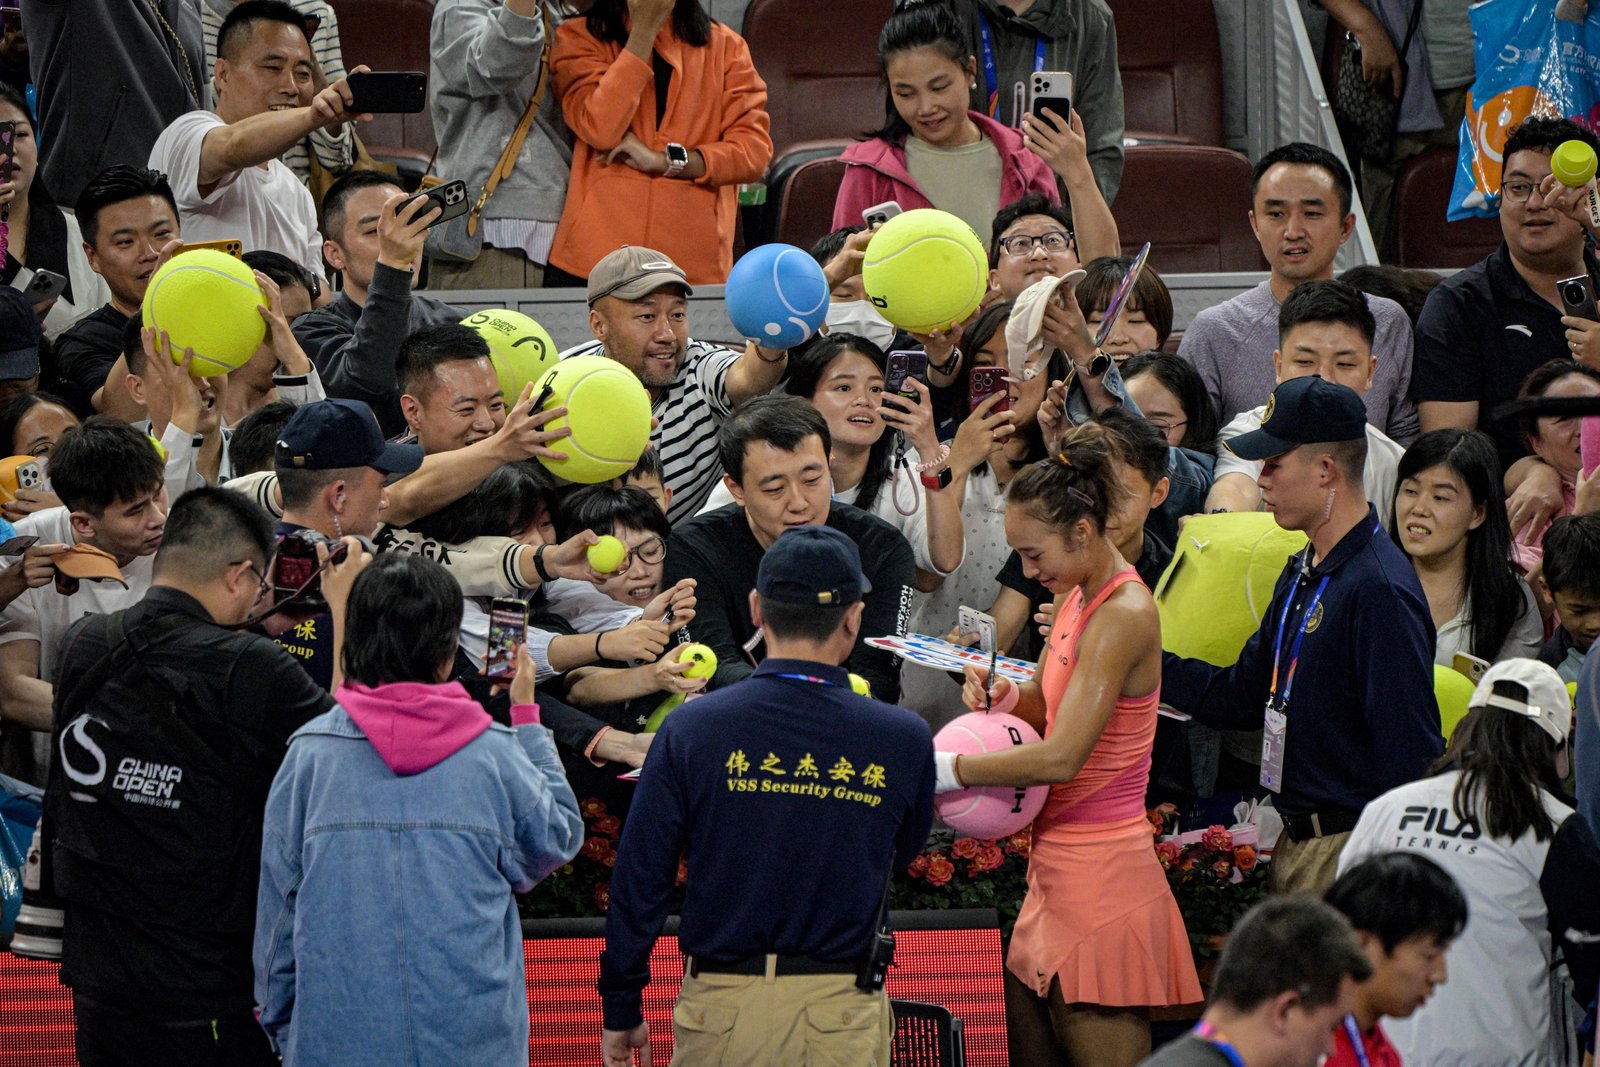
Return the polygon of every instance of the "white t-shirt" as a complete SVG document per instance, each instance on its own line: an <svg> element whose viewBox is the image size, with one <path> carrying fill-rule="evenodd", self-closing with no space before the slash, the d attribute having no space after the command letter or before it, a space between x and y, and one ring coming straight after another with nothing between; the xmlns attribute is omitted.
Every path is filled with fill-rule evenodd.
<svg viewBox="0 0 1600 1067"><path fill-rule="evenodd" d="M38 675L44 681L53 683L62 639L73 622L88 614L106 614L128 608L140 601L151 586L154 554L136 558L121 570L130 585L126 588L112 581L81 581L77 592L68 597L58 593L53 583L28 589L0 611L0 645L27 640L39 642ZM66 507L54 507L25 517L15 523L17 534L38 536L41 543L76 544ZM48 766L49 734L41 732L34 735L34 756L41 775Z"/></svg>
<svg viewBox="0 0 1600 1067"><path fill-rule="evenodd" d="M249 167L227 176L204 198L198 189L202 142L210 132L226 125L215 113L198 109L180 116L160 134L150 154L149 167L167 174L180 211L184 240L190 242L235 238L242 240L246 251L267 250L282 253L320 277L324 274L316 209L310 193L287 166L275 159L263 167Z"/></svg>
<svg viewBox="0 0 1600 1067"><path fill-rule="evenodd" d="M1542 622L1532 590L1525 581L1518 581L1523 601L1522 614L1514 623L1494 658L1494 662L1516 657L1535 658L1544 642ZM1437 628L1435 664L1450 667L1456 652L1472 654L1471 639L1472 614L1470 604L1465 604L1455 616Z"/></svg>
<svg viewBox="0 0 1600 1067"><path fill-rule="evenodd" d="M1363 486L1367 500L1373 504L1385 529L1392 528L1398 464L1405 448L1369 423L1366 428L1368 448L1363 475ZM1259 477L1264 465L1261 461L1246 460L1232 452L1224 443L1244 433L1261 428L1265 410L1264 405L1240 413L1220 431L1216 448L1215 479L1233 473L1244 474L1253 482Z"/></svg>

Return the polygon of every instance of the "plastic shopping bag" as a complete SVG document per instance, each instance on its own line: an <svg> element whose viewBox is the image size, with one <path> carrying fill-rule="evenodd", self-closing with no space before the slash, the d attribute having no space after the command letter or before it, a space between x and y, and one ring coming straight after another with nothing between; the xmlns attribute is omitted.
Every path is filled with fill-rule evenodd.
<svg viewBox="0 0 1600 1067"><path fill-rule="evenodd" d="M1458 163L1447 218L1497 217L1505 142L1514 128L1527 117L1567 117L1590 129L1600 123L1600 3L1590 3L1581 23L1557 18L1557 0L1486 0L1468 9L1475 41L1476 77L1469 92L1459 139ZM1562 15L1574 10L1572 5L1562 5Z"/></svg>

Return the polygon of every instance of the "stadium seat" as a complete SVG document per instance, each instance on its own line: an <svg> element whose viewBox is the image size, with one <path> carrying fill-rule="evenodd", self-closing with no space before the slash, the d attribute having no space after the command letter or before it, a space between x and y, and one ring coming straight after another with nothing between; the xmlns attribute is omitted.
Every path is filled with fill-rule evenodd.
<svg viewBox="0 0 1600 1067"><path fill-rule="evenodd" d="M895 1029L891 1053L891 1067L965 1067L966 1061L962 1021L942 1006L921 1002L895 999L890 1001L895 1018Z"/></svg>
<svg viewBox="0 0 1600 1067"><path fill-rule="evenodd" d="M363 64L374 70L429 71L432 4L429 0L338 0L341 51L347 68ZM359 134L374 158L400 165L403 171L422 172L437 145L430 115L426 109L418 114L384 114L359 127Z"/></svg>
<svg viewBox="0 0 1600 1067"><path fill-rule="evenodd" d="M775 162L797 143L822 139L853 138L883 125L884 98L876 55L877 34L894 10L892 0L754 0L745 14L743 30L757 70L766 82Z"/></svg>
<svg viewBox="0 0 1600 1067"><path fill-rule="evenodd" d="M1396 180L1394 195L1396 214L1398 264L1405 267L1434 268L1460 268L1476 263L1498 247L1502 239L1499 220L1490 218L1447 221L1445 213L1455 175L1457 152L1452 148L1440 147L1425 151L1407 161Z"/></svg>
<svg viewBox="0 0 1600 1067"><path fill-rule="evenodd" d="M1145 241L1152 242L1151 266L1163 273L1267 270L1248 220L1251 164L1242 154L1218 147L1193 145L1144 145L1128 148L1122 182L1113 209L1125 254L1134 254Z"/></svg>
<svg viewBox="0 0 1600 1067"><path fill-rule="evenodd" d="M1198 144L1220 146L1223 142L1221 54L1213 0L1109 0L1117 30L1118 64L1123 81L1126 135L1144 141L1186 139Z"/></svg>
<svg viewBox="0 0 1600 1067"><path fill-rule="evenodd" d="M808 249L819 239L831 231L834 207L845 170L845 164L838 159L836 151L832 154L810 159L794 169L782 186L777 209L776 231L772 239Z"/></svg>

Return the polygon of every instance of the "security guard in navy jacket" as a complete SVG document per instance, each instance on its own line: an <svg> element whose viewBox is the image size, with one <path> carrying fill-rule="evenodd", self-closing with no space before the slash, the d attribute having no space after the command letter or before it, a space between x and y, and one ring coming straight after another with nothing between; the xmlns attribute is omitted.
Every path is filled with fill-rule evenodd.
<svg viewBox="0 0 1600 1067"><path fill-rule="evenodd" d="M1266 461L1259 482L1264 502L1283 528L1306 532L1311 543L1288 561L1260 627L1230 668L1166 654L1162 687L1163 701L1212 727L1263 730L1261 779L1286 823L1270 869L1273 889L1321 891L1334 877L1338 854L1366 803L1389 789L1420 777L1444 749L1432 680L1435 633L1425 597L1408 559L1386 534L1362 492L1366 410L1355 391L1314 376L1286 381L1274 391L1261 428L1227 443L1242 457Z"/></svg>
<svg viewBox="0 0 1600 1067"><path fill-rule="evenodd" d="M689 961L674 1016L675 1062L803 1063L807 1041L825 1040L837 1062L887 1067L894 1019L883 991L858 988L857 975L875 939L892 865L906 866L923 846L932 823L933 748L928 726L917 714L852 693L843 664L855 645L868 586L854 541L829 526L804 526L782 533L761 560L750 602L756 625L765 627L769 656L750 678L686 704L664 722L648 757L617 854L598 987L604 1003L604 1063L610 1067L632 1064L632 1049L650 1045L640 1008L652 947L661 930L681 855L689 868L678 942Z"/></svg>

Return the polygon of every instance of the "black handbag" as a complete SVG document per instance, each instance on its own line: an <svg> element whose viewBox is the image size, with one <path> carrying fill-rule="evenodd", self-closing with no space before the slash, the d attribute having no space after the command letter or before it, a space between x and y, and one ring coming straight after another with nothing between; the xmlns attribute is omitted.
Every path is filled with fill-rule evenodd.
<svg viewBox="0 0 1600 1067"><path fill-rule="evenodd" d="M1353 33L1347 33L1346 46L1341 56L1335 80L1335 92L1332 108L1347 148L1365 161L1382 164L1388 161L1392 153L1396 134L1400 101L1392 92L1388 80L1374 87L1364 79L1361 46ZM1405 38L1398 51L1403 80L1408 74L1405 57L1420 22L1424 0L1414 0Z"/></svg>

